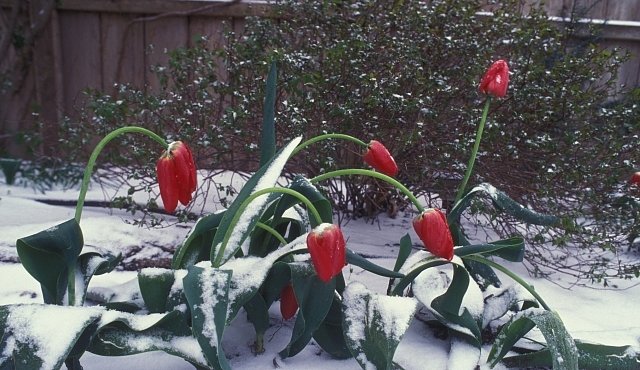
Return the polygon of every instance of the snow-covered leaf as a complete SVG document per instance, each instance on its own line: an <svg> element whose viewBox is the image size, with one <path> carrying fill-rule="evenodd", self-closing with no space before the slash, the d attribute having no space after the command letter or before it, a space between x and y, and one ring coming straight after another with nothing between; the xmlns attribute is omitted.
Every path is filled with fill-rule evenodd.
<svg viewBox="0 0 640 370"><path fill-rule="evenodd" d="M409 326L417 307L417 302L414 298L402 297L394 297L377 294L370 291L361 283L350 283L343 294L344 332L349 349L362 368L366 370L394 370L393 359L396 349Z"/></svg>
<svg viewBox="0 0 640 370"><path fill-rule="evenodd" d="M257 171L246 183L222 218L217 231L213 239L210 259L216 266L220 266L233 257L253 230L260 217L261 212L267 207L270 200L275 199L267 194L262 195L253 200L242 212L236 220L233 219L239 211L243 202L253 194L263 189L274 187L289 157L302 139L298 137L290 142L284 147L266 164ZM235 220L233 231L228 229Z"/></svg>
<svg viewBox="0 0 640 370"><path fill-rule="evenodd" d="M579 369L584 370L628 370L637 369L640 362L640 350L631 346L611 346L592 343L588 343L577 340L575 342L579 355ZM552 358L549 349L545 349L535 352L507 357L503 359L503 363L510 367L552 367Z"/></svg>
<svg viewBox="0 0 640 370"><path fill-rule="evenodd" d="M483 194L489 196L497 209L510 215L517 219L525 222L531 224L550 226L558 225L562 219L551 215L540 214L523 206L512 199L503 192L499 190L492 185L487 183L483 183L473 188L462 197L459 202L454 205L447 217L450 224L458 223L462 212L470 205L473 198Z"/></svg>
<svg viewBox="0 0 640 370"><path fill-rule="evenodd" d="M190 308L192 317L192 330L208 362L217 370L231 370L222 348L221 342L226 323L229 304L229 289L232 272L228 270L222 270L214 268L204 268L193 266L188 269L188 273L184 279L184 292Z"/></svg>
<svg viewBox="0 0 640 370"><path fill-rule="evenodd" d="M62 365L86 330L93 331L101 317L104 309L100 308L76 307L52 305L32 304L30 305L18 305L0 306L0 326L3 330L0 357L0 368L14 369L59 369Z"/></svg>
<svg viewBox="0 0 640 370"><path fill-rule="evenodd" d="M413 281L412 290L414 295L439 321L449 328L465 336L470 342L479 347L481 343L480 330L484 308L484 303L482 293L476 283L469 278L468 273L459 259L455 258L452 262L453 272L437 269L431 269L423 272Z"/></svg>
<svg viewBox="0 0 640 370"><path fill-rule="evenodd" d="M558 314L552 311L535 308L522 311L513 317L511 321L504 326L498 335L488 357L487 361L491 366L495 366L506 354L511 349L515 343L534 327L538 327L545 339L549 350L551 362L554 369L563 370L578 370L578 350L573 339L566 329Z"/></svg>

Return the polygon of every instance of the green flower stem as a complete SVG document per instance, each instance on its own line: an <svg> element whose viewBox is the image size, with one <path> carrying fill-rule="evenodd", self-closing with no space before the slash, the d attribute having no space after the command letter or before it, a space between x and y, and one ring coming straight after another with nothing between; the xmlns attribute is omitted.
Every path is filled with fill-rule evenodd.
<svg viewBox="0 0 640 370"><path fill-rule="evenodd" d="M488 113L491 100L490 95L486 100L481 119L476 135L475 141L469 161L467 167L465 175L460 185L455 199L453 204L455 205L461 198L464 193L472 172L479 148Z"/></svg>
<svg viewBox="0 0 640 370"><path fill-rule="evenodd" d="M269 233L277 239L282 245L286 245L288 243L287 242L281 234L276 230L268 225L265 224L261 222L258 222L256 226L261 228Z"/></svg>
<svg viewBox="0 0 640 370"><path fill-rule="evenodd" d="M106 135L96 146L91 154L84 172L84 176L82 182L80 192L77 203L75 213L75 219L79 224L81 217L84 203L88 189L88 187L93 169L98 156L104 147L112 140L119 135L127 133L138 133L145 134L167 148L168 144L165 140L155 133L145 128L134 126L127 126L115 130Z"/></svg>
<svg viewBox="0 0 640 370"><path fill-rule="evenodd" d="M260 196L272 193L280 193L290 195L296 198L305 204L319 224L323 222L321 215L311 201L301 193L291 189L278 187L270 187L257 191L251 195L241 203L238 209L235 213L227 229L222 242L220 250L212 264L213 266L218 267L222 261L222 259L229 240L242 214L251 202Z"/></svg>
<svg viewBox="0 0 640 370"><path fill-rule="evenodd" d="M298 145L292 153L291 156L293 156L300 151L310 145L316 142L327 139L342 139L354 142L364 147L368 147L368 144L359 139L349 135L343 134L332 133L330 134L325 134L314 137Z"/></svg>
<svg viewBox="0 0 640 370"><path fill-rule="evenodd" d="M503 266L493 261L483 257L479 255L469 255L464 257L464 259L467 259L482 263L494 268L502 272L507 275L518 283L525 288L528 292L532 294L545 310L551 311L551 309L542 298L534 289L533 287L526 282L516 274L512 272Z"/></svg>
<svg viewBox="0 0 640 370"><path fill-rule="evenodd" d="M405 194L408 198L416 207L421 214L424 210L424 208L410 190L393 178L379 172L365 169L343 169L330 172L317 176L310 180L311 183L316 183L330 178L343 176L346 175L359 175L373 177L384 181L392 185Z"/></svg>

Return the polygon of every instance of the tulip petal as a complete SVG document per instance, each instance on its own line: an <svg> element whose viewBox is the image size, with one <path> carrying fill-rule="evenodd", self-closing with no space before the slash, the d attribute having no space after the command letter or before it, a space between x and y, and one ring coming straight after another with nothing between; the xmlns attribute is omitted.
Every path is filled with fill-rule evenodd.
<svg viewBox="0 0 640 370"><path fill-rule="evenodd" d="M174 212L177 206L178 200L178 188L176 180L176 168L175 163L170 156L163 156L157 161L156 170L161 196L165 210L170 213Z"/></svg>
<svg viewBox="0 0 640 370"><path fill-rule="evenodd" d="M396 176L398 172L398 167L393 157L384 145L378 141L372 140L369 144L363 158L365 162L378 171L392 177Z"/></svg>

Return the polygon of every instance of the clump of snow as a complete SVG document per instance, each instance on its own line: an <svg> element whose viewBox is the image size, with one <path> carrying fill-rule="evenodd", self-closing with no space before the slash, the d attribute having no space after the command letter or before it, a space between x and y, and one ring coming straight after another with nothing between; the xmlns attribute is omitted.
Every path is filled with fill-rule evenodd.
<svg viewBox="0 0 640 370"><path fill-rule="evenodd" d="M481 349L458 338L451 340L451 345L449 359L447 366L448 369L463 370L476 370L481 354Z"/></svg>
<svg viewBox="0 0 640 370"><path fill-rule="evenodd" d="M42 362L41 369L53 369L59 366L75 343L76 339L89 324L101 317L103 309L95 307L90 308L84 307L67 307L52 305L14 305L8 307L8 315L5 329L11 339L5 337L7 345L2 353L2 357L8 357L17 347L28 346Z"/></svg>

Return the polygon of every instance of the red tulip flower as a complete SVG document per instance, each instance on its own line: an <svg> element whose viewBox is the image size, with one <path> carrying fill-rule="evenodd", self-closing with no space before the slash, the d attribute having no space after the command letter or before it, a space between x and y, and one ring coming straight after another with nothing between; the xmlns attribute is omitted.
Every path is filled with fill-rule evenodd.
<svg viewBox="0 0 640 370"><path fill-rule="evenodd" d="M637 172L633 174L630 179L629 182L630 185L634 185L638 187L640 187L640 172Z"/></svg>
<svg viewBox="0 0 640 370"><path fill-rule="evenodd" d="M291 284L289 284L283 288L280 297L280 310L282 317L286 320L288 320L294 316L298 309L298 304L297 300L295 296L294 290Z"/></svg>
<svg viewBox="0 0 640 370"><path fill-rule="evenodd" d="M438 209L427 209L413 220L413 225L414 229L428 251L434 255L450 261L454 255L454 245L451 233L444 213Z"/></svg>
<svg viewBox="0 0 640 370"><path fill-rule="evenodd" d="M376 140L372 140L369 144L363 158L365 162L378 171L389 176L394 177L398 172L398 168L394 159L384 145Z"/></svg>
<svg viewBox="0 0 640 370"><path fill-rule="evenodd" d="M494 62L481 79L479 89L481 93L493 96L498 98L505 97L509 81L509 69L505 60L499 60Z"/></svg>
<svg viewBox="0 0 640 370"><path fill-rule="evenodd" d="M341 230L337 225L326 223L319 225L307 235L307 247L310 254L313 265L320 280L327 282L340 273L342 269L346 264L346 243Z"/></svg>
<svg viewBox="0 0 640 370"><path fill-rule="evenodd" d="M164 207L167 212L172 213L176 209L178 201L186 206L192 199L192 194L196 189L197 184L195 163L190 149L187 145L180 141L175 141L170 144L157 162L156 169L160 192Z"/></svg>

